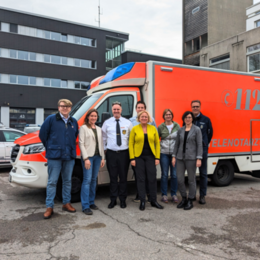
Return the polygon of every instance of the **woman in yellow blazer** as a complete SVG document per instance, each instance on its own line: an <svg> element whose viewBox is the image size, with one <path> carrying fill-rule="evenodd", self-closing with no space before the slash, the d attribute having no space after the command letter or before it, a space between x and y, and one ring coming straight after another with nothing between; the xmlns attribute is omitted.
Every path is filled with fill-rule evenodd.
<svg viewBox="0 0 260 260"><path fill-rule="evenodd" d="M152 122L151 117L147 111L141 111L137 117L137 121L141 123L133 127L130 134L129 141L129 152L130 156L131 164L135 168L137 180L137 185L138 193L141 200L139 210L145 210L145 204L146 186L145 188L146 179L147 177L150 192L151 206L155 207L159 209L164 209L157 201L157 190L156 167L160 161L160 143L158 134L157 129L153 126L147 123Z"/></svg>

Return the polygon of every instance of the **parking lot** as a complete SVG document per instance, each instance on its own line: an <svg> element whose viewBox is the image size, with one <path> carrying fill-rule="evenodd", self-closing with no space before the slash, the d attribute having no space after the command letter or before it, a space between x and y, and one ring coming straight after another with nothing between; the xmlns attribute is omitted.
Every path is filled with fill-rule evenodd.
<svg viewBox="0 0 260 260"><path fill-rule="evenodd" d="M44 220L43 215L45 208L45 189L30 189L8 183L8 169L1 169L0 175L0 260L41 259L59 259L65 260L88 259L244 259L259 259L260 251L260 180L249 176L237 174L231 186L222 188L213 187L209 184L208 195L206 199L207 204L203 206L195 202L193 210L187 211L178 209L170 201L163 210L158 210L147 205L144 212L139 211L139 205L131 201L135 196L135 186L130 183L126 209L121 209L118 205L113 209L108 209L109 197L109 187L99 187L97 194L96 204L100 209L91 216L87 216L82 213L80 203L72 204L78 211L74 214L61 211L61 202L57 201L54 209L55 215L49 220ZM158 191L158 202L161 196Z"/></svg>

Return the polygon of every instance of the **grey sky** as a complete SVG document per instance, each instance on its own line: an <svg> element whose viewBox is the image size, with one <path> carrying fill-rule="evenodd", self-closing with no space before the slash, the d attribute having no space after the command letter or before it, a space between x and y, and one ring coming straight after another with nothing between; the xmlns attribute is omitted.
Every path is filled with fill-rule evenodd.
<svg viewBox="0 0 260 260"><path fill-rule="evenodd" d="M133 0L129 1L123 0L100 0L103 15L101 15L101 27L125 32L130 34L130 39L126 44L126 48L138 50L147 53L177 58L181 58L182 52L182 25L181 0ZM94 20L98 18L98 0L34 0L2 0L0 3L1 6L53 17L96 26L99 24Z"/></svg>
<svg viewBox="0 0 260 260"><path fill-rule="evenodd" d="M138 50L147 53L164 56L177 58L181 58L182 54L182 0L105 0L100 0L102 12L101 19L101 27L125 32L130 34L130 39L126 44L126 48ZM1 6L48 16L72 21L91 25L98 26L97 20L98 16L98 0L22 0L3 0L0 2ZM260 2L260 0L254 0L254 3Z"/></svg>

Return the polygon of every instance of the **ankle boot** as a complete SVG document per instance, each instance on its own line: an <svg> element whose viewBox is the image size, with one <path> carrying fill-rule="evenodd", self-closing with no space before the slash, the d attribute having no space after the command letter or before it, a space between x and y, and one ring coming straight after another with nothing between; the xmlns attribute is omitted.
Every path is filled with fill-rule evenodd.
<svg viewBox="0 0 260 260"><path fill-rule="evenodd" d="M184 208L186 206L187 202L187 198L185 197L183 197L181 202L177 205L177 208Z"/></svg>
<svg viewBox="0 0 260 260"><path fill-rule="evenodd" d="M189 210L193 208L193 200L192 199L188 199L186 206L185 205L184 210Z"/></svg>
<svg viewBox="0 0 260 260"><path fill-rule="evenodd" d="M145 201L141 201L140 203L140 207L138 208L142 211L145 210Z"/></svg>

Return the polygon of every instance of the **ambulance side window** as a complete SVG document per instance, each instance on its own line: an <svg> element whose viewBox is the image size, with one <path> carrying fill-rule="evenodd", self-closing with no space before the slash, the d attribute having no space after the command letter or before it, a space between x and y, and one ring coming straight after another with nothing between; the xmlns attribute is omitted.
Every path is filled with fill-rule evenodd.
<svg viewBox="0 0 260 260"><path fill-rule="evenodd" d="M128 119L132 117L133 111L133 107L134 97L131 95L122 95L118 96L114 96L109 98L109 112L111 115L112 117L112 103L116 101L119 101L121 103L122 109L122 116Z"/></svg>
<svg viewBox="0 0 260 260"><path fill-rule="evenodd" d="M106 99L97 109L99 116L97 123L97 125L101 125L101 117L103 112L109 112L112 117L112 103L116 101L120 102L122 107L122 116L128 119L132 117L134 106L133 108L134 99L133 95L129 95L123 95L111 96Z"/></svg>

